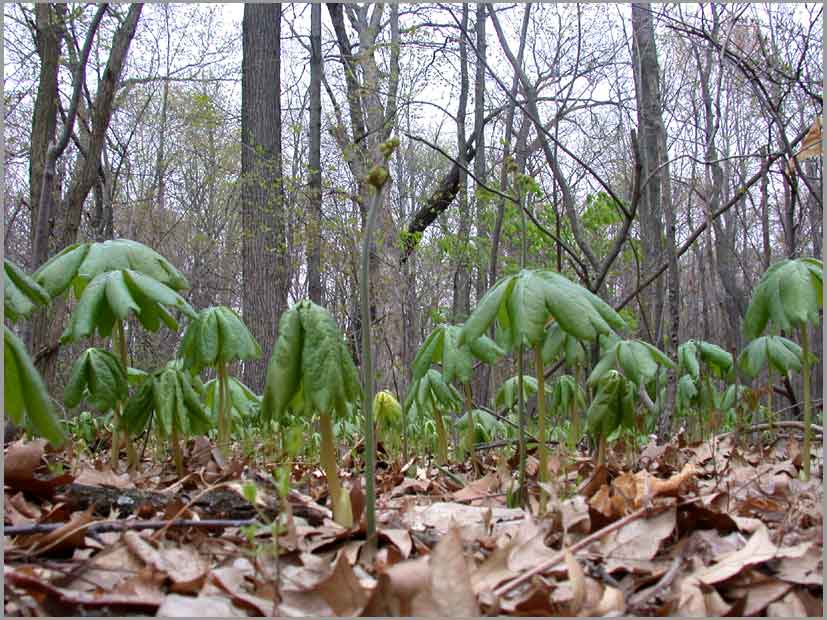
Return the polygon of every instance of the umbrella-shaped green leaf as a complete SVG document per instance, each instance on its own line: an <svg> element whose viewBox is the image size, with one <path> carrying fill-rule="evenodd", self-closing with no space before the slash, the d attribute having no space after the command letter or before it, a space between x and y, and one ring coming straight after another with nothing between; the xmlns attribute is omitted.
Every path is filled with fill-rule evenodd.
<svg viewBox="0 0 827 620"><path fill-rule="evenodd" d="M194 317L195 313L191 307L177 292L145 275L129 270L104 272L94 278L85 288L71 317L69 324L61 338L61 342L73 342L90 336L97 330L102 337L109 337L116 320L125 320L129 313L135 313L143 326L151 331L156 331L160 326L159 317L172 329L177 329L177 323L163 306L168 306L179 310L187 316Z"/></svg>
<svg viewBox="0 0 827 620"><path fill-rule="evenodd" d="M513 409L518 403L519 393L518 389L519 381L519 376L515 376L504 381L497 392L495 399L495 404L498 408ZM532 395L537 393L537 381L535 377L527 375L523 377L523 393L524 399L528 399ZM551 385L546 385L545 390L547 394L551 395Z"/></svg>
<svg viewBox="0 0 827 620"><path fill-rule="evenodd" d="M567 366L574 366L585 363L586 357L586 352L581 343L573 336L561 328L559 324L555 321L548 326L543 343L542 354L542 360L546 365L563 354Z"/></svg>
<svg viewBox="0 0 827 620"><path fill-rule="evenodd" d="M4 326L4 412L15 424L22 424L25 419L29 421L34 430L54 445L58 446L62 444L64 439L64 432L57 418L46 387L21 341L8 327Z"/></svg>
<svg viewBox="0 0 827 620"><path fill-rule="evenodd" d="M4 259L4 312L6 317L15 322L21 318L27 316L38 306L49 305L50 297L47 291L38 284L16 265L8 259Z"/></svg>
<svg viewBox="0 0 827 620"><path fill-rule="evenodd" d="M118 401L125 401L128 396L128 381L126 373L119 359L108 351L96 348L88 348L74 363L69 379L64 391L64 402L68 408L76 407L85 396L96 410L103 411L113 409Z"/></svg>
<svg viewBox="0 0 827 620"><path fill-rule="evenodd" d="M36 281L40 284L54 297L61 294L72 284L79 297L88 283L101 274L110 271L135 271L165 285L172 290L179 291L190 287L186 278L166 259L152 249L138 242L126 239L119 239L99 242L76 244L67 248L41 266L34 275Z"/></svg>
<svg viewBox="0 0 827 620"><path fill-rule="evenodd" d="M228 377L228 390L231 409L231 418L237 422L254 417L260 405L261 398L242 382L235 377ZM219 382L216 378L204 383L205 396L203 401L210 412L212 420L217 420L219 403Z"/></svg>
<svg viewBox="0 0 827 620"><path fill-rule="evenodd" d="M748 376L755 377L765 365L785 375L788 371L800 371L802 367L802 357L803 353L801 347L789 339L779 336L761 336L749 343L739 356L738 365Z"/></svg>
<svg viewBox="0 0 827 620"><path fill-rule="evenodd" d="M764 274L755 289L744 319L744 335L750 341L762 333L770 320L780 330L789 330L809 322L817 323L818 319L818 312L822 305L822 278L823 266L821 261L810 258L786 259L773 264Z"/></svg>
<svg viewBox="0 0 827 620"><path fill-rule="evenodd" d="M201 310L196 319L190 322L181 343L180 352L186 366L199 373L204 367L215 367L220 363L227 363L238 360L255 359L261 357L261 349L243 322L233 310L224 306L217 306Z"/></svg>
<svg viewBox="0 0 827 620"><path fill-rule="evenodd" d="M585 409L586 405L586 395L576 378L571 375L559 375L551 386L551 396L550 405L552 410L567 412L573 408Z"/></svg>
<svg viewBox="0 0 827 620"><path fill-rule="evenodd" d="M445 381L452 383L455 379L465 384L472 379L474 362L475 357L488 363L492 363L506 353L494 341L484 335L474 340L470 344L460 344L461 326L441 325L434 329L426 339L416 356L412 365L412 380L417 381L435 364L441 365Z"/></svg>
<svg viewBox="0 0 827 620"><path fill-rule="evenodd" d="M674 363L660 351L651 345L639 340L618 340L607 349L604 355L593 370L588 380L589 385L593 385L600 381L604 375L612 369L619 370L631 381L637 386L647 383L655 377L659 366L674 367Z"/></svg>

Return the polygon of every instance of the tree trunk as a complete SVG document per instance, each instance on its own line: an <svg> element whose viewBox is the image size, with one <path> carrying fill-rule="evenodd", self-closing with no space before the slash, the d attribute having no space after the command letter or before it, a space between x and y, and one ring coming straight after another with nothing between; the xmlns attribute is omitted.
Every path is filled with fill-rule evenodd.
<svg viewBox="0 0 827 620"><path fill-rule="evenodd" d="M477 58L475 73L474 96L474 133L476 142L475 147L474 175L479 182L485 182L486 168L485 138L484 134L485 74L487 60L486 31L486 4L479 3L476 9L476 22L475 27ZM477 237L485 240L488 236L488 227L486 222L487 200L481 198L481 188L477 184L476 191L476 203ZM488 288L487 271L484 265L479 265L476 283L476 296L479 300Z"/></svg>
<svg viewBox="0 0 827 620"><path fill-rule="evenodd" d="M469 204L467 190L467 174L460 167L459 176L458 205L459 225L458 235L459 239L457 262L454 272L452 315L452 321L456 323L462 322L469 315L470 303L470 273L471 267L469 241L470 221ZM465 127L469 86L468 77L468 58L465 34L468 30L469 8L467 3L463 3L462 10L461 32L459 38L460 66L460 89L457 116L457 139L458 161L461 166L467 166L465 149L466 137Z"/></svg>
<svg viewBox="0 0 827 620"><path fill-rule="evenodd" d="M307 249L308 295L311 301L322 304L321 267L322 182L321 167L321 87L322 67L321 44L321 4L312 4L311 9L311 27L310 44L311 48L310 69L310 84L309 171L308 187L309 191L309 205L307 219Z"/></svg>
<svg viewBox="0 0 827 620"><path fill-rule="evenodd" d="M663 235L660 218L661 213L665 214L667 228L666 233L666 250L669 256L668 279L668 295L669 325L666 353L671 359L676 359L679 334L679 278L675 244L676 226L674 205L672 201L665 128L661 117L662 97L660 86L660 75L650 3L633 3L632 8L633 48L634 66L643 177L649 183L642 189L641 210L641 230L648 229L647 234L653 234L659 243L649 243L649 250L659 254L660 239ZM657 426L660 439L664 442L668 437L671 426L671 415L676 393L676 371L670 368L667 375L667 391L666 402L661 404ZM643 218L653 219L644 226Z"/></svg>
<svg viewBox="0 0 827 620"><path fill-rule="evenodd" d="M281 4L245 4L242 26L243 46L242 71L242 275L243 282L242 307L244 320L265 351L271 350L276 341L278 320L286 306L288 283L285 235L281 139L282 132L280 66ZM262 392L268 360L263 355L261 360L248 361L244 366L244 381L256 392Z"/></svg>
<svg viewBox="0 0 827 620"><path fill-rule="evenodd" d="M35 241L34 237L37 226L38 208L46 158L49 145L55 138L58 106L58 79L59 61L63 36L63 21L66 16L66 4L35 4L36 32L36 45L40 63L39 79L32 120L30 161L29 166L29 204L31 216L30 243L33 249ZM46 258L35 257L32 253L30 266L34 268L42 263ZM50 187L51 202L55 202L54 187Z"/></svg>
<svg viewBox="0 0 827 620"><path fill-rule="evenodd" d="M643 250L642 277L648 277L661 262L663 251L662 192L662 176L655 173L660 162L659 153L659 136L663 130L660 112L659 69L655 44L653 23L650 3L632 3L632 19L633 41L632 52L638 113L638 124L640 128L640 149L643 178L649 180L642 189L639 208L641 244ZM653 286L643 291L642 310L645 316L642 324L650 326L652 340L660 347L661 320L664 297L664 282L660 277Z"/></svg>

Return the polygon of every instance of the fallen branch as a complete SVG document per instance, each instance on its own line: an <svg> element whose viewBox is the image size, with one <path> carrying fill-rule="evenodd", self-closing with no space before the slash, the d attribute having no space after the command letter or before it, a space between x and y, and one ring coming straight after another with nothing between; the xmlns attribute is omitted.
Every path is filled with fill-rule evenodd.
<svg viewBox="0 0 827 620"><path fill-rule="evenodd" d="M777 428L791 428L804 431L804 426L803 422L793 421L779 421L771 424L767 423L762 423L750 426L745 429L726 432L715 436L716 441L737 433L745 433L756 432L766 430L771 430ZM812 430L823 436L823 427L815 425L811 425Z"/></svg>
<svg viewBox="0 0 827 620"><path fill-rule="evenodd" d="M157 530L167 527L219 528L240 527L260 523L255 519L226 519L204 520L180 519L169 521L148 521L130 520L110 522L91 522L80 527L77 529L86 529L88 533L99 533L135 530ZM5 536L12 536L27 535L52 532L66 526L65 522L46 523L18 526L5 526L3 532Z"/></svg>

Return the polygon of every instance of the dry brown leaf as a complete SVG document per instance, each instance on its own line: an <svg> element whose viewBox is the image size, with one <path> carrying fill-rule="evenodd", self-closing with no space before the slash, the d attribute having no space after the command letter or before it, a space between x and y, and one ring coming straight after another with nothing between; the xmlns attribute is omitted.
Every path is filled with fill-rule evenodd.
<svg viewBox="0 0 827 620"><path fill-rule="evenodd" d="M385 538L398 549L404 559L408 559L413 547L413 543L410 535L408 531L403 529L381 528L377 530L379 538Z"/></svg>
<svg viewBox="0 0 827 620"><path fill-rule="evenodd" d="M9 445L4 454L4 483L29 480L33 478L35 470L39 468L42 463L46 441L42 439L26 442L23 438Z"/></svg>
<svg viewBox="0 0 827 620"><path fill-rule="evenodd" d="M392 498L410 494L425 494L431 489L431 481L426 479L424 480L418 479L406 478L403 482L398 485L391 491L390 496Z"/></svg>
<svg viewBox="0 0 827 620"><path fill-rule="evenodd" d="M461 501L470 500L474 498L479 498L492 492L499 488L499 478L496 473L492 472L481 478L470 483L462 489L451 494L454 500ZM484 501L483 499L479 499L478 502Z"/></svg>
<svg viewBox="0 0 827 620"><path fill-rule="evenodd" d="M445 617L471 617L479 615L479 607L473 590L460 536L456 529L452 529L440 541L435 548L431 556L431 593L440 614Z"/></svg>
<svg viewBox="0 0 827 620"><path fill-rule="evenodd" d="M413 616L413 600L421 591L429 589L431 573L429 557L421 557L414 560L399 563L388 568L384 573L380 573L377 586L374 590L364 610L364 616Z"/></svg>
<svg viewBox="0 0 827 620"><path fill-rule="evenodd" d="M591 522L588 505L584 497L579 494L562 502L561 508L563 528L566 533L586 534L590 532L591 528Z"/></svg>
<svg viewBox="0 0 827 620"><path fill-rule="evenodd" d="M120 489L135 488L134 484L130 479L129 474L125 473L119 475L114 473L111 469L99 470L85 466L76 476L74 482L80 484L91 486L106 486Z"/></svg>
<svg viewBox="0 0 827 620"><path fill-rule="evenodd" d="M622 590L607 585L604 590L601 598L596 607L586 608L581 612L580 616L598 617L615 616L622 615L626 607L625 596Z"/></svg>
<svg viewBox="0 0 827 620"><path fill-rule="evenodd" d="M671 536L676 526L676 509L672 507L648 519L635 519L619 529L609 533L600 540L600 549L605 558L606 569L609 573L621 568L631 573L637 572L651 567L650 561L657 555L661 542Z"/></svg>
<svg viewBox="0 0 827 620"><path fill-rule="evenodd" d="M236 606L252 611L257 616L270 616L273 612L273 601L247 592L245 586L245 575L249 572L237 566L228 566L211 570L208 578L199 593L199 597L216 596L222 593L228 595Z"/></svg>
<svg viewBox="0 0 827 620"><path fill-rule="evenodd" d="M96 588L106 591L114 589L118 583L138 573L143 565L124 545L119 544L97 554L90 562L89 567L77 578L68 585L69 589L84 590L91 590Z"/></svg>
<svg viewBox="0 0 827 620"><path fill-rule="evenodd" d="M57 529L47 533L30 535L20 539L18 543L21 547L29 548L32 553L45 552L61 552L78 548L85 546L86 526L93 521L92 515L94 508L90 507L86 511L73 513L69 521Z"/></svg>
<svg viewBox="0 0 827 620"><path fill-rule="evenodd" d="M356 616L361 614L368 600L368 594L360 583L345 555L340 553L332 571L323 579L308 589L282 589L282 600L278 611L289 616L303 615L342 616Z"/></svg>
<svg viewBox="0 0 827 620"><path fill-rule="evenodd" d="M168 577L172 583L171 588L173 592L182 593L193 593L199 591L209 570L207 562L196 550L189 546L181 546L157 550L149 543L134 532L125 532L123 538L129 550L149 567Z"/></svg>
<svg viewBox="0 0 827 620"><path fill-rule="evenodd" d="M795 591L790 591L781 599L768 605L766 612L767 617L778 617L789 618L806 617L808 613L807 609Z"/></svg>
<svg viewBox="0 0 827 620"><path fill-rule="evenodd" d="M785 595L793 586L777 579L763 575L755 571L747 571L749 582L733 587L728 587L725 593L729 599L745 599L743 616L756 616L761 614L769 604Z"/></svg>
<svg viewBox="0 0 827 620"><path fill-rule="evenodd" d="M821 117L816 117L813 123L804 138L799 151L794 157L800 162L813 157L819 157L821 153L822 137ZM794 170L794 165L791 159L788 165L790 170Z"/></svg>
<svg viewBox="0 0 827 620"><path fill-rule="evenodd" d="M582 568L577 560L567 547L564 554L572 595L570 603L570 611L571 615L577 615L582 608L586 595L586 591L585 576Z"/></svg>
<svg viewBox="0 0 827 620"><path fill-rule="evenodd" d="M175 594L169 594L157 611L157 617L187 617L191 618L208 617L247 617L246 613L235 606L225 597L214 596L194 597Z"/></svg>
<svg viewBox="0 0 827 620"><path fill-rule="evenodd" d="M722 616L726 615L731 608L715 589L702 583L697 578L689 576L681 580L678 585L679 596L677 614L683 616L699 617Z"/></svg>
<svg viewBox="0 0 827 620"><path fill-rule="evenodd" d="M696 575L699 581L706 584L713 584L721 582L737 574L745 568L756 565L777 557L800 557L806 553L810 544L804 543L795 547L789 547L783 548L776 545L770 540L767 528L762 525L750 538L747 543L742 549L726 554L714 565L702 570Z"/></svg>

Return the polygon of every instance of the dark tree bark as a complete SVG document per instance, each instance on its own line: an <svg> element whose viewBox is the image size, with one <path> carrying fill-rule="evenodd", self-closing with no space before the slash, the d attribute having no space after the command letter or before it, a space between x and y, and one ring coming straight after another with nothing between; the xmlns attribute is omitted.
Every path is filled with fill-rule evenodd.
<svg viewBox="0 0 827 620"><path fill-rule="evenodd" d="M63 22L66 16L66 4L35 4L36 32L36 45L40 63L39 80L32 121L30 162L29 163L29 204L31 212L30 243L34 248L38 216L38 208L43 182L44 167L49 146L55 137L58 108L58 70L63 37ZM32 253L32 268L42 263L36 259ZM51 201L55 200L53 187L48 187Z"/></svg>
<svg viewBox="0 0 827 620"><path fill-rule="evenodd" d="M310 91L309 96L310 116L309 139L309 177L308 181L309 199L309 206L307 218L307 253L308 295L311 301L322 304L321 265L322 180L321 169L321 90L322 68L321 41L321 4L312 4L311 9L311 24L310 45L311 49L310 68Z"/></svg>
<svg viewBox="0 0 827 620"><path fill-rule="evenodd" d="M242 275L243 281L242 308L244 320L265 352L271 350L276 341L278 320L286 305L289 280L287 268L283 192L281 135L282 128L280 67L281 4L245 4L242 26L243 39L242 80ZM256 392L262 392L268 359L264 354L261 359L247 362L244 366L244 381Z"/></svg>
<svg viewBox="0 0 827 620"><path fill-rule="evenodd" d="M650 3L632 3L633 46L632 52L636 91L640 145L643 175L648 181L642 189L641 200L639 207L641 244L643 252L642 277L648 277L660 262L663 254L662 187L662 175L655 173L660 163L659 150L660 135L663 130L660 112L659 70L656 52ZM656 344L660 344L664 295L664 282L662 278L642 294L641 307L644 317L643 324L648 325L651 331L650 336Z"/></svg>
<svg viewBox="0 0 827 620"><path fill-rule="evenodd" d="M641 229L659 241L654 243L649 242L647 252L653 251L659 253L660 239L664 236L660 218L662 213L666 220L666 249L669 260L668 275L668 306L669 322L666 354L676 360L680 322L679 291L679 277L675 247L676 226L674 205L672 201L665 128L662 119L662 95L660 87L660 75L650 3L632 3L633 49L634 69L637 101L642 173L646 183L641 189ZM667 399L660 410L657 428L661 440L667 440L671 425L671 415L676 393L676 369L669 369L667 376ZM657 264L649 254L646 272L652 270ZM654 290L654 295L662 295L663 284ZM657 310L662 301L655 304L655 321L659 315ZM660 347L659 339L654 343ZM644 218L652 218L648 223Z"/></svg>
<svg viewBox="0 0 827 620"><path fill-rule="evenodd" d="M470 216L467 189L467 173L460 168L458 184L459 228L459 253L456 267L454 271L452 317L453 322L461 322L468 316L470 307L470 287L471 267L469 253ZM469 20L469 8L467 3L463 3L462 8L461 33L459 39L460 65L460 89L457 116L457 138L458 160L461 166L467 165L464 146L466 142L465 126L469 85L468 78L468 59L466 37Z"/></svg>
<svg viewBox="0 0 827 620"><path fill-rule="evenodd" d="M476 9L476 22L475 27L477 60L476 64L474 90L474 133L476 137L476 153L477 157L474 163L474 174L478 182L485 183L486 165L486 149L484 131L485 117L484 113L485 97L485 75L487 59L486 32L486 4L479 3ZM486 223L487 200L481 199L480 185L477 185L476 209L477 223L477 236L483 239L488 238L488 227ZM479 300L488 288L487 270L484 265L480 265L477 273L476 286L476 295Z"/></svg>

